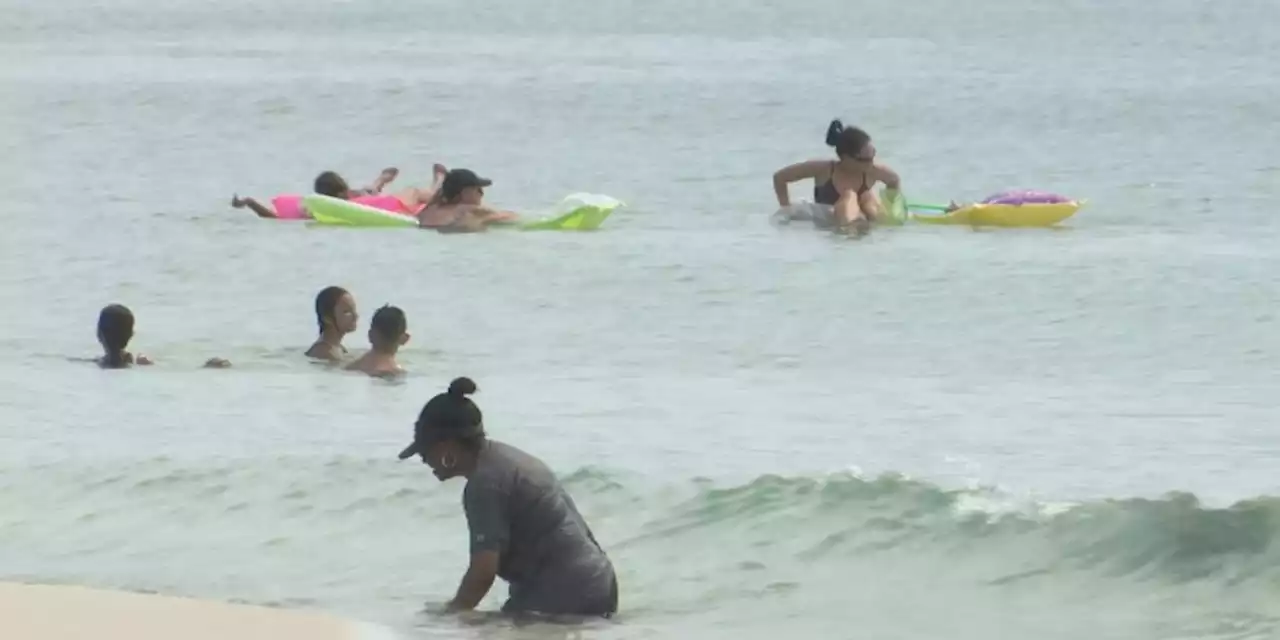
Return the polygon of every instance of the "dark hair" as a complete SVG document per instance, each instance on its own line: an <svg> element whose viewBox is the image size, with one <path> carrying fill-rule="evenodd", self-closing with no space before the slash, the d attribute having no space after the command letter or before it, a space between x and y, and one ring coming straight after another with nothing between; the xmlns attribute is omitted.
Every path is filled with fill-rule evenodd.
<svg viewBox="0 0 1280 640"><path fill-rule="evenodd" d="M826 136L826 145L834 147L838 156L855 158L859 153L871 140L870 136L864 131L856 127L845 127L839 119L835 119L830 124Z"/></svg>
<svg viewBox="0 0 1280 640"><path fill-rule="evenodd" d="M348 291L339 286L329 286L320 291L315 298L315 311L319 329L319 333L323 334L326 318L336 320L335 315L335 311L337 303L343 296L348 294Z"/></svg>
<svg viewBox="0 0 1280 640"><path fill-rule="evenodd" d="M478 448L485 442L482 413L478 406L467 397L478 390L477 384L468 377L460 377L453 380L445 393L438 394L425 405L417 421L416 430L424 430L429 429L471 448Z"/></svg>
<svg viewBox="0 0 1280 640"><path fill-rule="evenodd" d="M389 341L394 341L405 333L407 326L406 314L400 308L389 305L384 305L373 314L370 325L372 331Z"/></svg>
<svg viewBox="0 0 1280 640"><path fill-rule="evenodd" d="M344 179L335 172L331 171L324 171L315 178L314 185L314 191L319 194L337 198L347 199L348 186Z"/></svg>
<svg viewBox="0 0 1280 640"><path fill-rule="evenodd" d="M118 304L110 304L100 311L97 327L97 331L106 351L105 365L112 368L121 368L127 365L125 350L133 335L135 319L132 313L126 306Z"/></svg>

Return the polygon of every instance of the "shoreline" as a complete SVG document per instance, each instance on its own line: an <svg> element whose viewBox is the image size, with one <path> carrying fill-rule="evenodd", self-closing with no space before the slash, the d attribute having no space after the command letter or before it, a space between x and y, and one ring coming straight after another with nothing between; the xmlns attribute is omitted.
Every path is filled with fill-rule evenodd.
<svg viewBox="0 0 1280 640"><path fill-rule="evenodd" d="M70 585L0 582L0 637L27 640L88 640L100 638L118 638L132 640L226 640L392 640L400 636L389 629L320 612L284 609L165 595L155 595Z"/></svg>

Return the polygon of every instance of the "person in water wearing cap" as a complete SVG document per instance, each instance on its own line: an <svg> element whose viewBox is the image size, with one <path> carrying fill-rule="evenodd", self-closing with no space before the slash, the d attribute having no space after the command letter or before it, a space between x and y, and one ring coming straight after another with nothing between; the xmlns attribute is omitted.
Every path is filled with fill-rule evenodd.
<svg viewBox="0 0 1280 640"><path fill-rule="evenodd" d="M315 193L341 199L348 200L364 196L373 196L381 194L383 188L398 176L398 169L391 167L383 170L379 177L370 186L363 189L353 190L342 176L332 171L324 171L316 177L313 187ZM433 183L426 188L410 187L385 198L395 198L392 202L402 214L416 214L435 198L446 171L444 165L436 164L433 168ZM248 208L263 218L278 218L277 212L269 206L263 204L251 197L241 198L234 194L230 205L234 208Z"/></svg>
<svg viewBox="0 0 1280 640"><path fill-rule="evenodd" d="M339 363L348 352L342 344L343 337L357 329L359 316L353 296L341 286L329 286L319 292L315 298L314 307L319 334L316 340L305 353L307 357L332 363Z"/></svg>
<svg viewBox="0 0 1280 640"><path fill-rule="evenodd" d="M900 178L891 168L875 162L876 150L868 134L857 127L845 127L838 118L830 123L825 142L836 150L837 160L814 160L793 164L778 170L772 178L779 207L786 208L790 206L789 184L810 178L814 183L814 203L831 206L830 217L822 216L812 220L820 227L847 228L851 226L859 232L865 232L870 222L882 215L879 201L872 188L878 183L884 183L887 189L900 190Z"/></svg>
<svg viewBox="0 0 1280 640"><path fill-rule="evenodd" d="M409 341L410 336L407 332L407 322L404 312L397 307L386 305L376 311L371 320L368 336L371 346L369 351L345 367L348 371L359 371L375 377L392 377L404 373L404 369L399 366L395 358L398 349Z"/></svg>
<svg viewBox="0 0 1280 640"><path fill-rule="evenodd" d="M480 409L467 397L477 391L476 383L465 377L454 379L446 392L436 395L424 406L415 424L413 442L398 455L401 460L418 455L440 481L462 476L467 482L463 492L463 506L470 534L470 562L457 591L447 606L449 611L473 610L490 590L496 576L509 583L509 597L501 609L506 613L611 617L618 609L618 588L614 568L572 500L551 470L539 459L515 447L487 438Z"/></svg>
<svg viewBox="0 0 1280 640"><path fill-rule="evenodd" d="M492 185L492 181L481 177L469 169L460 168L447 171L436 198L418 214L419 226L426 229L434 229L442 233L476 232L485 230L489 225L515 221L519 217L514 213L492 209L483 204L484 189Z"/></svg>
<svg viewBox="0 0 1280 640"><path fill-rule="evenodd" d="M153 365L154 361L142 354L134 355L126 349L134 334L135 319L131 310L126 306L119 304L111 304L104 307L100 312L97 324L97 338L105 354L95 361L102 369L122 369L137 365ZM203 365L207 368L225 368L231 366L227 360L215 357L210 359Z"/></svg>

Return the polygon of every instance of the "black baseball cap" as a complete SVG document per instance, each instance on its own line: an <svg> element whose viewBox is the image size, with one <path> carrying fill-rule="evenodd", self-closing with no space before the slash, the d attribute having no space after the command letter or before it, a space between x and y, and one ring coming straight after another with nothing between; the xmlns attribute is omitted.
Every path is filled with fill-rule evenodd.
<svg viewBox="0 0 1280 640"><path fill-rule="evenodd" d="M425 452L436 442L453 438L470 438L484 435L483 418L479 407L467 397L476 391L477 387L473 381L465 377L454 379L446 392L438 394L425 404L415 424L413 441L399 453L398 458L402 460Z"/></svg>
<svg viewBox="0 0 1280 640"><path fill-rule="evenodd" d="M487 187L492 185L492 181L481 177L471 170L463 168L459 168L448 171L442 185L442 190L446 198L454 198L464 189L471 187Z"/></svg>

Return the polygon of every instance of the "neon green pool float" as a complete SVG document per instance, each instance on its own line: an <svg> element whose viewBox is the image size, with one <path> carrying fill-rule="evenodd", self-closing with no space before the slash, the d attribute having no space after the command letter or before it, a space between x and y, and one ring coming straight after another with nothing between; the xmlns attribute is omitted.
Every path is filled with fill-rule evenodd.
<svg viewBox="0 0 1280 640"><path fill-rule="evenodd" d="M912 217L908 209L908 205L905 197L899 190L886 188L881 191L881 200L883 216L875 221L880 224L892 226L901 226Z"/></svg>
<svg viewBox="0 0 1280 640"><path fill-rule="evenodd" d="M380 209L346 200L318 194L311 194L303 197L303 206L317 224L368 227L418 227L418 222L415 216Z"/></svg>
<svg viewBox="0 0 1280 640"><path fill-rule="evenodd" d="M549 210L544 217L534 220L492 224L497 228L513 228L526 231L556 230L563 231L590 231L599 228L615 209L625 205L620 201L607 196L585 193L572 193ZM361 227L418 227L417 217L375 208L345 200L317 194L311 194L303 198L303 203L315 223L323 225Z"/></svg>

